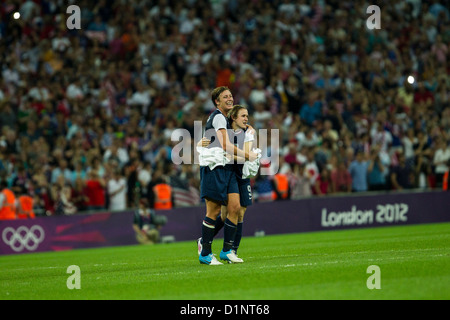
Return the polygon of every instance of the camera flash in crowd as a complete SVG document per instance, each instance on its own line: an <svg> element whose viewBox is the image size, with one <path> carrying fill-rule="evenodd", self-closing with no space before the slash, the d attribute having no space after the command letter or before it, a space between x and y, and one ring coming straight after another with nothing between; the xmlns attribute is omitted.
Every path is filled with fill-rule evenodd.
<svg viewBox="0 0 450 320"><path fill-rule="evenodd" d="M15 12L13 15L13 18L17 20L18 19L20 18L20 13L19 12Z"/></svg>
<svg viewBox="0 0 450 320"><path fill-rule="evenodd" d="M411 76L408 76L407 80L409 84L413 84L415 82L415 78L414 77L410 75Z"/></svg>

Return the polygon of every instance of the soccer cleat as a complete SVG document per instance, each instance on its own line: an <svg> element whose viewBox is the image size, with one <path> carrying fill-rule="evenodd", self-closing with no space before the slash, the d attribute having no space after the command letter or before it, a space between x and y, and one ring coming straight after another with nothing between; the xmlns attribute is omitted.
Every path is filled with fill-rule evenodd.
<svg viewBox="0 0 450 320"><path fill-rule="evenodd" d="M241 262L243 262L245 261L241 258L239 258L235 250L232 250L237 258L241 260Z"/></svg>
<svg viewBox="0 0 450 320"><path fill-rule="evenodd" d="M198 253L199 257L202 251L203 246L202 245L202 239L201 237L197 239Z"/></svg>
<svg viewBox="0 0 450 320"><path fill-rule="evenodd" d="M231 250L224 252L223 249L220 253L220 259L223 260L227 261L230 263L242 263L243 261L244 260L238 257L237 256L234 251L230 249Z"/></svg>
<svg viewBox="0 0 450 320"><path fill-rule="evenodd" d="M214 265L220 265L224 264L222 263L216 259L216 258L212 253L206 256L199 255L199 260L201 264Z"/></svg>

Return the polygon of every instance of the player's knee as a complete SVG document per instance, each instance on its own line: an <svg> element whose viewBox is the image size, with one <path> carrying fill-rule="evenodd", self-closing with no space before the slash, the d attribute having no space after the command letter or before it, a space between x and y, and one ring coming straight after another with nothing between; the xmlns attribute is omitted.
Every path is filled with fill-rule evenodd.
<svg viewBox="0 0 450 320"><path fill-rule="evenodd" d="M216 220L218 218L220 211L210 211L206 213L206 217L210 218L214 220Z"/></svg>
<svg viewBox="0 0 450 320"><path fill-rule="evenodd" d="M210 218L216 220L221 210L221 204L215 201L214 201L207 199L206 200L206 216Z"/></svg>
<svg viewBox="0 0 450 320"><path fill-rule="evenodd" d="M230 203L228 207L228 214L229 216L238 217L240 213L240 205L239 203L235 204L236 203Z"/></svg>

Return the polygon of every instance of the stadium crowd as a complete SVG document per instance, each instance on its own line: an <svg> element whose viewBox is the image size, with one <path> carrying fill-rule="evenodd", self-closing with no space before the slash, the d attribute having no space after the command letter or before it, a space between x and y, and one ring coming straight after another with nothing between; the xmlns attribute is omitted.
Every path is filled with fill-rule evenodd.
<svg viewBox="0 0 450 320"><path fill-rule="evenodd" d="M155 202L154 186L164 183L171 186L174 207L199 204L199 166L195 164L175 165L170 158L174 145L170 135L177 128L187 129L194 137L194 121L204 121L213 109L210 92L216 86L229 86L236 103L248 106L251 122L255 129L278 129L280 133L279 149L270 145L262 154L279 153L280 165L277 174L257 176L252 182L255 201L272 201L279 197L281 188L288 188L290 198L339 193L409 189L443 189L448 180L450 129L449 75L450 12L444 1L406 0L377 2L381 9L381 29L366 28L368 2L364 1L282 0L155 0L130 1L124 0L76 1L81 10L81 29L67 29L66 0L11 0L0 4L0 181L17 195L28 195L34 198L34 209L37 215L70 214L86 210L119 210L136 206L141 197L148 198L153 207ZM20 19L12 18L18 10Z"/></svg>

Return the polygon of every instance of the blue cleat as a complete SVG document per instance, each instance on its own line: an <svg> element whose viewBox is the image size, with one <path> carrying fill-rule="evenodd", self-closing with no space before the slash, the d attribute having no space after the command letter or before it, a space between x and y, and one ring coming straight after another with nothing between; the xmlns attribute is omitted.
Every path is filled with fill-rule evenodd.
<svg viewBox="0 0 450 320"><path fill-rule="evenodd" d="M201 264L214 265L221 265L224 263L219 262L213 254L212 253L206 256L199 255L199 261Z"/></svg>
<svg viewBox="0 0 450 320"><path fill-rule="evenodd" d="M230 263L243 263L243 259L239 258L235 253L234 251L230 249L231 250L224 252L223 249L220 253L220 259L223 260L227 261Z"/></svg>

